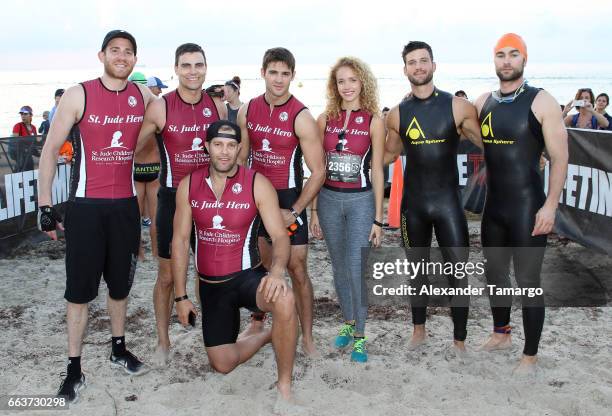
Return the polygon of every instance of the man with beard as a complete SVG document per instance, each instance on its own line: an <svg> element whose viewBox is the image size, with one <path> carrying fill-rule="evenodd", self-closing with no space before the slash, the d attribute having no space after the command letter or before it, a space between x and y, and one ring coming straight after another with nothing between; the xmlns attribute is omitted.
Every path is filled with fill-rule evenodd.
<svg viewBox="0 0 612 416"><path fill-rule="evenodd" d="M559 199L566 177L568 156L567 139L559 104L550 94L543 90L527 85L523 73L527 60L527 47L522 37L509 32L501 37L494 48L494 62L500 85L499 90L481 95L476 102L481 124L487 173L487 196L483 213L481 237L486 261L486 275L488 284L503 288L511 286L508 274L509 264L512 257L517 285L522 288L539 288L541 269L547 236L551 232ZM523 321L525 340L522 358L517 368L521 373L535 370L539 342L544 322L544 304L541 295L531 299L523 295ZM483 347L487 350L505 349L511 346L510 316L512 296L492 296L490 298L494 323L493 334ZM540 156L544 147L550 156L551 164L548 196L544 194L539 165Z"/></svg>
<svg viewBox="0 0 612 416"><path fill-rule="evenodd" d="M156 134L161 159L160 184L156 219L159 268L153 296L158 335L158 342L154 360L159 364L165 363L169 352L170 342L168 333L170 313L172 305L173 280L171 270L171 243L173 235L173 221L175 210L176 190L182 178L197 169L208 165L209 158L204 149L204 142L207 128L215 121L226 118L226 110L223 104L216 105L211 98L202 88L207 70L206 56L200 45L187 43L177 47L175 54L175 73L178 77L179 85L177 89L163 96L161 100L156 100L147 110L139 137L137 153L146 148L148 139Z"/></svg>
<svg viewBox="0 0 612 416"><path fill-rule="evenodd" d="M41 156L39 168L39 227L55 240L57 226L61 227L61 217L52 206L51 189L60 148L73 127L72 138L75 151L69 201L66 206L65 221L66 255L66 287L68 339L69 352L67 374L57 394L72 402L78 399L80 390L85 387L85 378L81 371L81 351L88 318L88 303L97 296L100 279L103 274L108 288L108 309L111 323L112 341L111 364L123 369L129 374L140 374L143 370L143 363L126 349L124 337L127 300L133 281L140 239L140 216L132 179L134 151L146 108L153 97L148 88L126 81L136 62L136 41L132 35L122 30L114 30L105 35L98 58L105 65L102 77L73 86L65 92L55 115Z"/></svg>
<svg viewBox="0 0 612 416"><path fill-rule="evenodd" d="M400 153L403 145L406 155L406 168L404 174L404 188L401 209L401 224L403 244L421 259L428 260L433 230L445 261L464 262L468 259L469 234L458 187L457 152L460 136L465 136L478 146L482 146L476 111L473 105L464 99L438 89L433 85L433 75L436 69L431 47L426 42L412 41L405 46L402 53L404 72L411 84L411 93L397 106L390 111L387 117L388 138L386 144L385 163L394 160ZM469 298L456 297L451 300L451 314L454 326L454 347L464 352ZM409 348L415 348L424 342L426 337L425 326L428 299L426 295L411 297L414 330ZM418 293L428 283L426 274L421 274L413 281ZM465 280L451 276L450 283L452 287L464 286Z"/></svg>
<svg viewBox="0 0 612 416"><path fill-rule="evenodd" d="M199 286L202 315L203 338L210 365L225 375L248 360L265 344L272 341L277 361L278 374L277 389L282 399L289 400L291 393L291 382L297 335L297 318L292 290L288 286L284 276L290 252L289 241L279 207L275 189L266 177L237 164L241 138L240 128L230 121L222 120L212 124L206 134L206 147L210 155L210 164L186 176L179 185L176 200L177 205L174 226L172 269L174 274L177 311L181 324L187 325L190 314L195 314L195 308L186 295L186 281L190 235L193 224L196 232L195 265L201 281ZM272 330L266 329L238 338L241 306L256 312L271 312L273 316ZM257 249L257 231L262 220L272 241L271 265L268 272L263 266Z"/></svg>
<svg viewBox="0 0 612 416"><path fill-rule="evenodd" d="M288 90L295 75L295 58L289 50L280 47L267 50L264 55L261 72L266 88L265 93L253 99L239 110L238 119L244 141L239 161L244 164L251 157L251 167L268 178L277 190L278 197L285 224L289 228L294 226L291 237L291 256L287 267L296 296L296 303L302 331L302 346L305 353L311 356L318 355L312 334L313 314L313 288L307 271L308 231L306 208L319 191L325 179L325 156L317 125L309 110ZM260 242L259 247L264 265L269 265L270 251L265 226L260 231ZM303 168L302 154L311 174L303 188ZM254 322L245 334L261 329L261 325Z"/></svg>

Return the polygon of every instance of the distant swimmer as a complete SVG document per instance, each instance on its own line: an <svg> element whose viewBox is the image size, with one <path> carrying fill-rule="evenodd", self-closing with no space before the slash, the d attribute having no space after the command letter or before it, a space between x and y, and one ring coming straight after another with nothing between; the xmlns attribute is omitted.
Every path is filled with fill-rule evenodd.
<svg viewBox="0 0 612 416"><path fill-rule="evenodd" d="M402 145L406 155L406 168L404 174L404 188L401 209L401 226L403 245L428 260L433 230L445 261L464 262L468 259L469 240L468 228L459 192L459 181L457 167L457 152L461 136L466 137L478 146L482 146L476 110L474 106L466 100L434 87L433 78L436 68L431 47L426 42L412 41L403 48L404 72L410 82L411 91L399 105L391 109L387 117L388 137L386 143L385 163L393 160L401 153ZM451 312L454 328L453 334L454 346L461 351L465 350L464 342L466 338L469 298L465 297L451 298ZM426 308L428 303L428 295L412 296L412 318L414 327L410 347L414 348L425 341ZM426 274L421 274L413 281L418 290L429 283ZM460 287L467 280L453 276L449 279L451 287Z"/></svg>
<svg viewBox="0 0 612 416"><path fill-rule="evenodd" d="M157 140L159 153L161 158L161 170L159 175L160 187L158 192L156 224L159 268L153 295L158 335L158 339L155 357L157 364L164 364L169 354L170 342L168 333L173 285L173 279L171 271L171 243L173 236L173 220L175 212L176 190L182 178L197 169L207 166L209 158L198 135L205 137L206 131L212 123L226 117L225 106L215 103L212 99L202 88L208 68L205 53L201 46L193 43L185 43L176 48L174 69L178 79L178 88L166 94L154 102L147 110L139 138L137 155L145 148L153 135Z"/></svg>
<svg viewBox="0 0 612 416"><path fill-rule="evenodd" d="M232 122L221 120L212 124L207 132L206 147L210 155L210 164L187 175L180 183L176 198L172 263L178 318L183 325L187 325L190 319L194 321L196 310L186 294L186 281L191 231L194 224L196 237L195 262L200 281L200 294L203 338L210 365L217 371L226 374L251 358L265 344L272 342L276 358L278 378L276 386L281 397L286 400L291 399L291 384L297 337L297 317L293 292L284 277L290 253L289 239L279 207L275 189L265 176L237 164L241 143L241 129ZM239 339L240 317L239 309L243 307L255 312L271 312L273 319L272 330L262 327ZM264 223L272 242L271 265L267 270L263 267L257 248L257 232L260 222Z"/></svg>
<svg viewBox="0 0 612 416"><path fill-rule="evenodd" d="M325 157L322 144L315 120L309 111L288 89L295 75L295 59L292 53L284 48L274 48L265 51L261 71L261 75L265 82L266 89L265 93L249 101L247 105L242 106L238 114L238 123L242 129L243 141L239 162L243 164L251 158L251 168L267 177L275 187L286 227L296 227L290 238L292 247L288 270L296 297L296 302L302 330L302 345L304 352L310 355L317 355L312 333L313 315L313 293L312 284L307 272L308 230L306 210L325 180ZM269 265L270 257L270 247L267 241L266 229L262 226L259 231L260 239L259 249L265 266ZM311 174L307 182L303 187L303 165L302 156Z"/></svg>
<svg viewBox="0 0 612 416"><path fill-rule="evenodd" d="M154 97L146 87L126 80L136 63L137 46L133 36L124 30L113 30L105 36L98 57L105 67L102 77L73 86L64 93L54 117L41 155L39 171L39 228L56 240L56 226L62 228L60 217L52 205L51 191L59 152L73 127L79 127L72 134L75 149L70 194L65 213L66 265L66 288L68 339L68 361L67 374L57 394L74 403L85 386L85 377L81 370L81 354L83 339L87 330L88 304L97 297L100 282L102 275L108 288L108 308L112 332L110 361L112 365L122 369L129 374L141 374L145 368L142 362L126 348L124 335L128 297L133 283L140 240L140 216L132 179L134 153L145 110ZM99 120L113 120L107 124ZM107 147L112 143L113 149Z"/></svg>
<svg viewBox="0 0 612 416"><path fill-rule="evenodd" d="M487 195L483 214L481 235L486 261L486 276L488 284L503 288L510 287L509 265L512 258L517 285L521 288L540 288L541 280L540 275L547 237L553 228L558 203L566 178L568 156L567 139L559 104L548 92L528 85L523 75L527 60L527 48L523 38L509 32L500 38L494 48L494 60L496 72L500 81L498 90L481 95L476 102L481 125L487 171ZM517 369L522 372L534 370L545 316L543 296L522 296L523 307L522 311L525 342L522 358ZM491 295L490 299L493 317L493 334L482 348L489 350L509 348L511 343L511 330L510 321L512 296ZM544 192L539 166L540 155L545 147L550 156L551 167L547 197Z"/></svg>

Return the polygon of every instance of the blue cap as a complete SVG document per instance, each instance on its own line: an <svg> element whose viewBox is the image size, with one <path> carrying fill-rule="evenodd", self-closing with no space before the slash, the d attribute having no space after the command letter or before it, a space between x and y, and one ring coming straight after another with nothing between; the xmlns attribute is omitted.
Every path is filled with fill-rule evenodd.
<svg viewBox="0 0 612 416"><path fill-rule="evenodd" d="M152 76L154 77L149 77L147 80L146 86L149 87L158 87L162 89L164 88L168 88L168 86L164 84L163 83L159 78Z"/></svg>

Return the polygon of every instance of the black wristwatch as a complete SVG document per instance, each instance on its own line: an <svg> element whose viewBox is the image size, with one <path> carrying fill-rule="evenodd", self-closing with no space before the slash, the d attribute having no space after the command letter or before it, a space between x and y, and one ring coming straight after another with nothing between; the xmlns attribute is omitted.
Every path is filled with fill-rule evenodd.
<svg viewBox="0 0 612 416"><path fill-rule="evenodd" d="M177 297L173 300L177 303L181 301L189 299L187 295L182 295L184 296Z"/></svg>
<svg viewBox="0 0 612 416"><path fill-rule="evenodd" d="M375 218L373 221L373 224L378 226L380 227L384 227L390 225L387 223L382 223L378 221Z"/></svg>

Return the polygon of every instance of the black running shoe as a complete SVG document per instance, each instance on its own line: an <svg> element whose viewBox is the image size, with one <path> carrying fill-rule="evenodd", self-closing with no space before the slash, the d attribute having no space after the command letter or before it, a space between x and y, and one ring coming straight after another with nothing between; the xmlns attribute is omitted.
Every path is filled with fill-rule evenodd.
<svg viewBox="0 0 612 416"><path fill-rule="evenodd" d="M143 373L144 367L144 363L141 361L134 355L130 352L126 350L123 356L115 356L112 352L110 356L111 365L123 368L125 372L131 375L134 375Z"/></svg>
<svg viewBox="0 0 612 416"><path fill-rule="evenodd" d="M61 373L60 376L65 377L61 384L57 394L58 397L64 397L67 401L69 403L73 404L77 402L79 398L80 392L86 388L86 384L85 377L83 373L77 378L72 378L68 377L66 373Z"/></svg>

